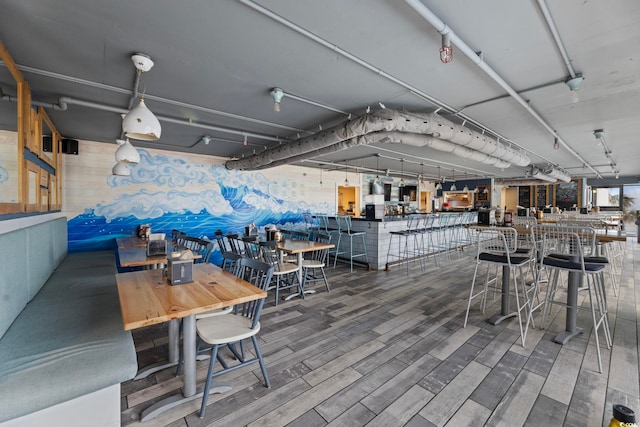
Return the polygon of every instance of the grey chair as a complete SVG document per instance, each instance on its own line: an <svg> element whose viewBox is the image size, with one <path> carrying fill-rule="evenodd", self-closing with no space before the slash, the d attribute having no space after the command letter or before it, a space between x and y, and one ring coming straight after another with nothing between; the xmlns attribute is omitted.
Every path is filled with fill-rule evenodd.
<svg viewBox="0 0 640 427"><path fill-rule="evenodd" d="M205 385L199 417L204 418L211 384L213 378L255 363L259 363L266 388L270 388L270 384L264 360L256 337L260 330L260 318L265 298L234 306L234 314L198 320L196 326L198 337L198 348L203 342L210 345L211 356ZM253 277L252 283L259 288L265 290L270 282L274 270L273 266L263 262L243 257L240 261L242 277ZM218 353L220 346L227 346L232 352L237 363L230 367L225 363L222 370L215 372L214 367L219 360ZM250 338L255 352L255 357L247 359L244 353L237 351L234 344Z"/></svg>
<svg viewBox="0 0 640 427"><path fill-rule="evenodd" d="M303 284L299 282L298 274L300 267L296 264L285 262L282 261L282 255L278 249L276 241L259 242L262 260L274 267L273 276L274 285L268 289L275 289L275 306L279 301L279 293L283 290L290 290L297 287L300 295L303 298Z"/></svg>
<svg viewBox="0 0 640 427"><path fill-rule="evenodd" d="M330 288L324 269L328 258L329 248L311 252L307 258L303 259L302 264L302 274L303 280L302 287L306 290L307 285L322 280L328 293ZM323 232L317 232L315 235L314 241L322 243L330 243L331 235Z"/></svg>

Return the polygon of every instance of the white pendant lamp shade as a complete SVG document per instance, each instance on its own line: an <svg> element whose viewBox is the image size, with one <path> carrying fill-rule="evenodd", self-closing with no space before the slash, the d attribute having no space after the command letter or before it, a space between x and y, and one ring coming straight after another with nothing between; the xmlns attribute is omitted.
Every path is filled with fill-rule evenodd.
<svg viewBox="0 0 640 427"><path fill-rule="evenodd" d="M124 140L118 139L117 142L120 145L115 154L115 161L120 162L138 164L140 161L140 156L138 152L128 140Z"/></svg>
<svg viewBox="0 0 640 427"><path fill-rule="evenodd" d="M144 98L141 98L139 104L127 113L123 120L122 126L125 135L130 138L139 140L154 141L159 139L161 135L161 127L160 123L153 113L147 108L144 102Z"/></svg>
<svg viewBox="0 0 640 427"><path fill-rule="evenodd" d="M114 166L112 170L112 174L118 176L130 176L131 172L127 164L122 162L118 162Z"/></svg>

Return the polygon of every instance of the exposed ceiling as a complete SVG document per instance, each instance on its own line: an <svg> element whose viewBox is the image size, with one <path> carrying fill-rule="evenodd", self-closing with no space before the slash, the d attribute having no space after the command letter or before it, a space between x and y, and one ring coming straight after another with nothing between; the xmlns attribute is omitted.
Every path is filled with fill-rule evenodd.
<svg viewBox="0 0 640 427"><path fill-rule="evenodd" d="M0 37L30 84L35 102L51 105L46 109L64 137L114 143L121 133L121 115L116 111L128 108L136 74L130 56L137 51L150 55L156 65L140 79L147 106L162 119L162 137L156 142L132 141L135 146L198 153L240 159L305 137L382 108L425 114L438 110L443 117L511 145L541 167L553 164L576 176L593 177L636 176L640 174L640 1L569 0L550 2L547 7L569 59L568 67L559 51L539 1L486 0L482 2L459 0L421 2L454 32L453 61L445 65L438 56L443 40L438 30L405 1L367 0L261 0L189 1L153 0L88 2L80 0L4 0L0 16ZM512 166L504 169L427 147L404 144L372 142L295 163L312 167L385 171L431 177L525 177L530 167ZM459 38L522 98L520 104L463 53ZM577 103L565 81L578 72L585 76ZM15 87L6 68L0 66L0 87L5 95L15 95ZM13 102L0 102L1 126L6 126L15 110ZM270 91L277 86L286 93L276 113ZM71 98L65 111L56 110L61 96ZM604 129L605 141L594 138L596 129ZM554 149L554 136L559 138L559 149ZM203 135L212 139L205 145Z"/></svg>

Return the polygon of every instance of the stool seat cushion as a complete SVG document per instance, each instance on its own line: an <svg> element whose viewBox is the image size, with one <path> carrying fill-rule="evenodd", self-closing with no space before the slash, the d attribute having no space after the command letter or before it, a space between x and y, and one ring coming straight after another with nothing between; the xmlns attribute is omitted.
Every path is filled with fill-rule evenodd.
<svg viewBox="0 0 640 427"><path fill-rule="evenodd" d="M608 264L608 260L606 257L596 256L587 256L589 257L584 257L584 262L587 263ZM555 254L553 253L547 256L555 258L559 259L568 260L571 258L571 255L563 254Z"/></svg>
<svg viewBox="0 0 640 427"><path fill-rule="evenodd" d="M554 257L545 257L543 261L543 265L554 268L557 268L569 270L574 270L581 271L582 267L581 263L573 261L561 259ZM587 263L585 259L584 269L588 272L598 272L604 269L605 265L601 263Z"/></svg>
<svg viewBox="0 0 640 427"><path fill-rule="evenodd" d="M503 255L488 253L480 253L478 257L479 261L489 262L503 264L508 264L509 262L507 255ZM510 256L510 260L512 265L521 265L529 261L530 257Z"/></svg>

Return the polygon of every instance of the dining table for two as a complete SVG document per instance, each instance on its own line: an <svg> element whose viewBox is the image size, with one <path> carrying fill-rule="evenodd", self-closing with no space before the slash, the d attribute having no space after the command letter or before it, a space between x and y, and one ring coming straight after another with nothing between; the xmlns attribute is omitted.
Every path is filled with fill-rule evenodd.
<svg viewBox="0 0 640 427"><path fill-rule="evenodd" d="M267 297L266 292L224 270L217 266L209 263L193 265L193 282L179 285L170 285L163 269L147 270L116 274L116 279L124 327L126 331L162 323L169 322L169 351L168 360L162 365L156 365L154 371L177 365L179 357L180 327L180 319L183 323L183 343L182 348L184 359L183 380L184 384L181 392L161 400L143 411L141 415L142 422L154 418L165 411L176 406L202 397L203 387L196 387L196 315L210 311ZM220 393L228 391L231 387L223 382L211 387L210 393ZM150 373L143 369L144 377ZM140 372L136 378L142 378Z"/></svg>

